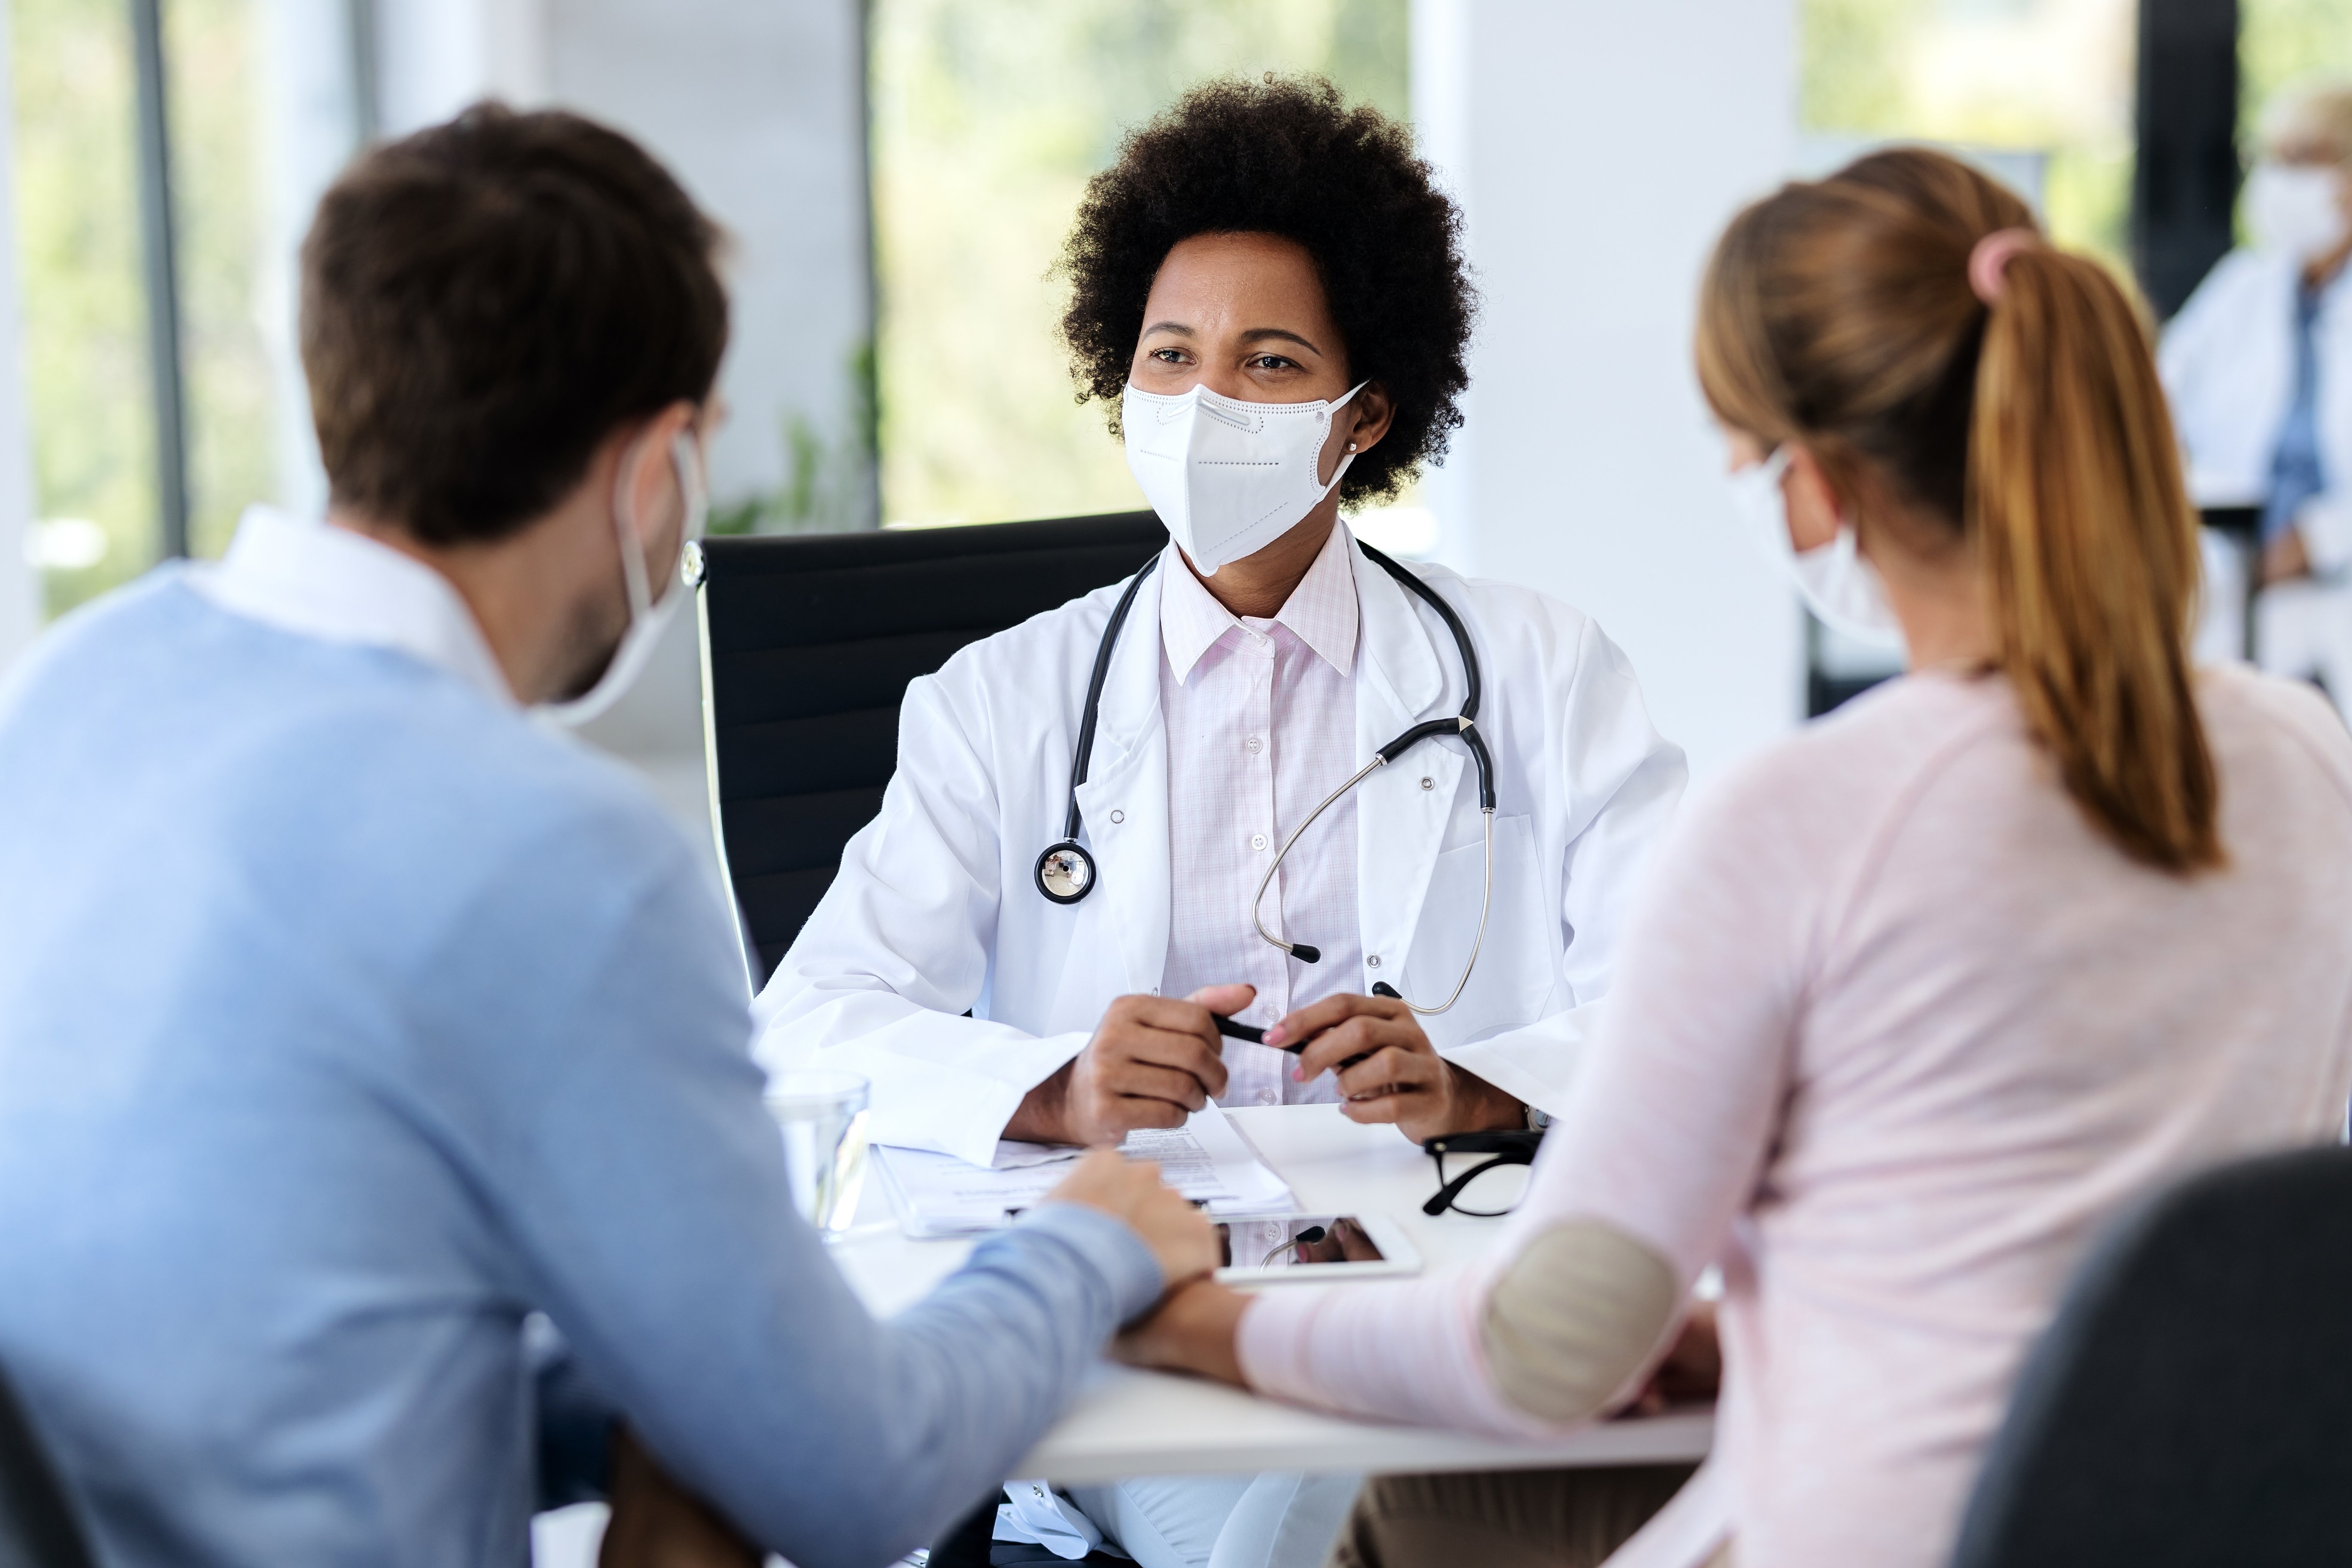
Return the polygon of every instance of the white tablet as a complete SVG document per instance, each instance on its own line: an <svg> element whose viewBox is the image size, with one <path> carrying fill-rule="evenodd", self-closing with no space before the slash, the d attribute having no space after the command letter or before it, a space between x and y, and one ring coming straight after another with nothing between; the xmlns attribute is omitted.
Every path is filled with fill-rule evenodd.
<svg viewBox="0 0 2352 1568"><path fill-rule="evenodd" d="M1422 1261L1396 1222L1386 1215L1300 1215L1224 1220L1216 1225L1225 1265L1216 1271L1216 1279L1233 1284L1259 1284L1402 1276L1419 1272Z"/></svg>

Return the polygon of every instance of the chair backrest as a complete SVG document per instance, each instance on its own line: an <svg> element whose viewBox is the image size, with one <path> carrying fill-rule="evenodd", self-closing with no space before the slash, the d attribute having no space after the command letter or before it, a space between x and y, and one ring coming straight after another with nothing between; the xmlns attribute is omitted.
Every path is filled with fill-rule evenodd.
<svg viewBox="0 0 2352 1568"><path fill-rule="evenodd" d="M2233 1568L2352 1563L2352 1151L2332 1147L2237 1163L2185 1182L2117 1225L2085 1260L2051 1328L2028 1359L1964 1521L1954 1568L2076 1568L2114 1563L2147 1568L2229 1563Z"/></svg>
<svg viewBox="0 0 2352 1568"><path fill-rule="evenodd" d="M89 1568L91 1559L65 1494L5 1377L0 1377L0 1568Z"/></svg>
<svg viewBox="0 0 2352 1568"><path fill-rule="evenodd" d="M705 725L719 855L742 916L747 972L754 989L764 983L831 882L845 841L876 815L896 763L898 713L908 680L938 669L958 648L1129 574L1167 542L1156 515L1144 512L943 529L801 536L712 538L699 545L698 606L704 663Z"/></svg>

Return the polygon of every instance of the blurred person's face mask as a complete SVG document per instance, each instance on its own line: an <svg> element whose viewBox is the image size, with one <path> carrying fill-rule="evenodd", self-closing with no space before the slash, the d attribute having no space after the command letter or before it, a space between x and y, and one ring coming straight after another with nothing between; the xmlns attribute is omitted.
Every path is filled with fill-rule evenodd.
<svg viewBox="0 0 2352 1568"><path fill-rule="evenodd" d="M1247 402L1222 396L1198 384L1177 395L1145 393L1129 384L1123 395L1122 421L1128 464L1144 495L1195 568L1206 576L1267 546L1306 517L1339 483L1352 461L1353 450L1342 457L1328 483L1318 479L1318 468L1335 412L1369 384L1360 383L1339 399L1290 404Z"/></svg>
<svg viewBox="0 0 2352 1568"><path fill-rule="evenodd" d="M2338 171L2333 166L2287 164L2265 160L2258 163L2248 178L2245 193L2247 224L2257 248L2308 262L2332 253L2351 233L2340 201Z"/></svg>
<svg viewBox="0 0 2352 1568"><path fill-rule="evenodd" d="M1886 646L1902 646L1902 634L1875 569L1859 553L1856 531L1841 517L1834 540L1805 551L1796 549L1789 524L1783 481L1790 459L1786 446L1776 448L1764 461L1732 470L1727 481L1744 529L1761 551L1788 574L1811 609L1823 623L1846 635Z"/></svg>
<svg viewBox="0 0 2352 1568"><path fill-rule="evenodd" d="M628 625L602 673L587 691L572 700L544 705L541 711L566 727L583 724L607 711L639 679L672 616L688 595L675 569L667 572L657 601L646 566L646 544L634 518L635 480L646 453L635 447L617 467L613 513L629 612ZM678 549L682 558L687 544L700 538L707 519L708 499L698 448L691 433L682 430L673 438L669 452L684 509Z"/></svg>

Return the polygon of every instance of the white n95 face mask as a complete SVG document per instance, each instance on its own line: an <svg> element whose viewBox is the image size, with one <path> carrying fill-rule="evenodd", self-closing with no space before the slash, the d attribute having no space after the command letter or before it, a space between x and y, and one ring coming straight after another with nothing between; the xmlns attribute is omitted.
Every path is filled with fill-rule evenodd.
<svg viewBox="0 0 2352 1568"><path fill-rule="evenodd" d="M642 452L634 446L617 467L613 513L629 611L628 626L604 669L589 690L572 700L543 705L540 711L565 727L584 724L608 710L639 679L670 619L689 594L676 571L670 573L658 601L655 598L645 563L645 546L635 522L632 492ZM669 453L686 510L679 549L682 562L687 544L701 537L708 515L708 498L698 449L690 432L681 431L673 438Z"/></svg>
<svg viewBox="0 0 2352 1568"><path fill-rule="evenodd" d="M1780 447L1764 461L1731 471L1727 481L1744 529L1765 555L1786 572L1812 612L1832 628L1857 638L1891 647L1902 647L1902 633L1874 567L1858 552L1858 539L1851 524L1841 519L1834 540L1805 551L1796 549L1789 526L1783 480L1789 463L1788 448Z"/></svg>
<svg viewBox="0 0 2352 1568"><path fill-rule="evenodd" d="M1146 498L1195 568L1205 575L1265 547L1305 518L1339 483L1353 458L1343 455L1328 484L1318 478L1318 465L1336 411L1369 384L1360 383L1339 399L1293 404L1246 402L1223 396L1197 384L1178 395L1150 394L1129 385L1123 394L1122 422L1128 464Z"/></svg>
<svg viewBox="0 0 2352 1568"><path fill-rule="evenodd" d="M2258 163L2247 180L2244 195L2247 225L2257 247L2301 261L2314 260L2333 252L2347 236L2347 221L2340 205L2338 171L2332 167L2283 164L2268 161Z"/></svg>

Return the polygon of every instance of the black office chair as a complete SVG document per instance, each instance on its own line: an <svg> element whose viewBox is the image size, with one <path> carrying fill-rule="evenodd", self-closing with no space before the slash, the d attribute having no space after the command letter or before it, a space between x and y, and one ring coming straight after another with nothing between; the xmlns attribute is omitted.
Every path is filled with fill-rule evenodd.
<svg viewBox="0 0 2352 1568"><path fill-rule="evenodd" d="M720 857L743 920L747 974L755 990L766 981L831 882L845 841L876 815L896 763L898 713L908 680L937 670L960 647L1131 574L1167 542L1155 514L1143 512L945 529L775 537L719 537L703 541L687 573L696 584L704 665L705 727Z"/></svg>
<svg viewBox="0 0 2352 1568"><path fill-rule="evenodd" d="M92 1561L62 1488L5 1377L0 1377L0 1568L89 1568Z"/></svg>
<svg viewBox="0 0 2352 1568"><path fill-rule="evenodd" d="M2267 1568L2352 1563L2352 1151L2332 1148L2242 1163L2187 1181L2117 1226L2085 1261L2050 1331L2030 1356L1965 1518L1954 1568Z"/></svg>

